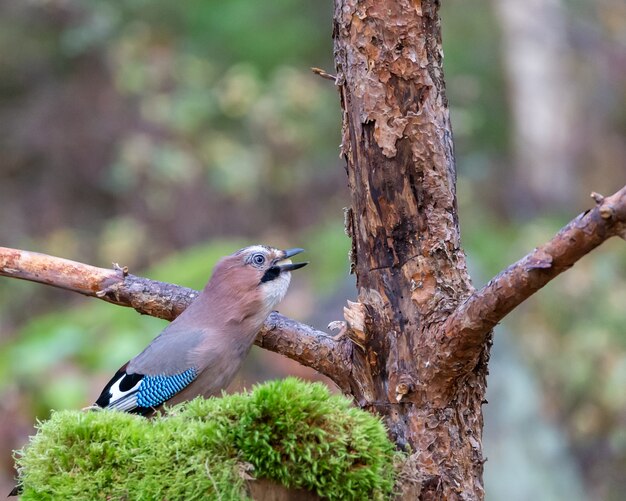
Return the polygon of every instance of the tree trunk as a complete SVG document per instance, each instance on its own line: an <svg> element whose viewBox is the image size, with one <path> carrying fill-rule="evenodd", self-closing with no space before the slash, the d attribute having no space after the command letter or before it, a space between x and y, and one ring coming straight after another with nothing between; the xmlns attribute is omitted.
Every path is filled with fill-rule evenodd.
<svg viewBox="0 0 626 501"><path fill-rule="evenodd" d="M358 299L364 307L364 327L359 349L353 350L353 383L350 390L360 406L381 414L399 447L413 451L411 462L422 499L482 498L482 415L488 347L479 352L480 360L476 357L443 367L435 361L442 356L438 334L445 319L472 290L460 244L455 193L455 170L451 130L443 77L440 26L437 1L383 0L336 0L334 27L335 56L343 111L342 153L345 158L353 204L347 215L347 230L353 241L352 264L357 277Z"/></svg>

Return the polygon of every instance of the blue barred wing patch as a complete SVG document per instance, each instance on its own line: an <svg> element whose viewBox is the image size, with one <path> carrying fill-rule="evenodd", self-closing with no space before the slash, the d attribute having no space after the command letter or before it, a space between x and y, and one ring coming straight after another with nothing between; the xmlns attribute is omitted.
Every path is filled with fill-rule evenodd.
<svg viewBox="0 0 626 501"><path fill-rule="evenodd" d="M196 378L197 372L195 368L191 368L179 374L167 376L162 375L152 376L144 376L138 389L136 397L137 397L136 403L138 407L143 407L148 408L157 406L168 400L187 386Z"/></svg>
<svg viewBox="0 0 626 501"><path fill-rule="evenodd" d="M109 408L122 411L147 415L151 413L153 409L168 400L187 386L197 377L198 371L194 368L188 369L181 373L173 375L160 375L152 376L126 372L127 363L117 372L105 387L95 405L101 408Z"/></svg>

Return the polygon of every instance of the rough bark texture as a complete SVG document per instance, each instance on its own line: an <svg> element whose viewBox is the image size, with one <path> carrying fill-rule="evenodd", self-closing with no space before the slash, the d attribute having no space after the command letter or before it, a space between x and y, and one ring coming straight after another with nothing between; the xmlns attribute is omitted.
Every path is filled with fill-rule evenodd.
<svg viewBox="0 0 626 501"><path fill-rule="evenodd" d="M337 0L334 27L335 56L343 110L343 150L353 199L347 228L353 240L353 261L360 301L366 308L363 350L353 351L353 394L361 406L382 414L397 444L414 450L413 461L420 478L422 499L478 498L482 496L481 406L484 396L488 343L481 350L484 363L475 365L459 379L451 380L430 369L429 361L442 350L436 339L441 324L472 291L460 243L455 196L455 171L450 123L443 78L438 2L401 0Z"/></svg>

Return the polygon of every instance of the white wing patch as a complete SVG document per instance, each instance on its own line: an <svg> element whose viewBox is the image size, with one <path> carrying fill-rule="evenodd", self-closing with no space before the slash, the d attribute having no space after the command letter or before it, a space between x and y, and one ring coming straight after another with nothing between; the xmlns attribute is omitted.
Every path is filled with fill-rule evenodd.
<svg viewBox="0 0 626 501"><path fill-rule="evenodd" d="M111 386L109 390L111 396L107 407L123 411L127 411L137 407L137 397L136 395L143 380L138 381L136 385L127 391L120 391L120 385L124 377L122 377Z"/></svg>

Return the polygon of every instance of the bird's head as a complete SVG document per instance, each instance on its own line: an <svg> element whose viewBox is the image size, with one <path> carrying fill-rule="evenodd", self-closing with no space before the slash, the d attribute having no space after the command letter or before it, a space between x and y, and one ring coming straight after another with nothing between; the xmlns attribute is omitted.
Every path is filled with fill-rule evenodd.
<svg viewBox="0 0 626 501"><path fill-rule="evenodd" d="M222 259L215 268L213 278L217 276L222 278L221 282L234 289L240 294L258 293L266 308L273 309L282 299L286 293L291 279L291 271L304 267L308 262L292 263L290 258L304 251L304 249L297 248L282 250L262 245L255 245L242 249Z"/></svg>

